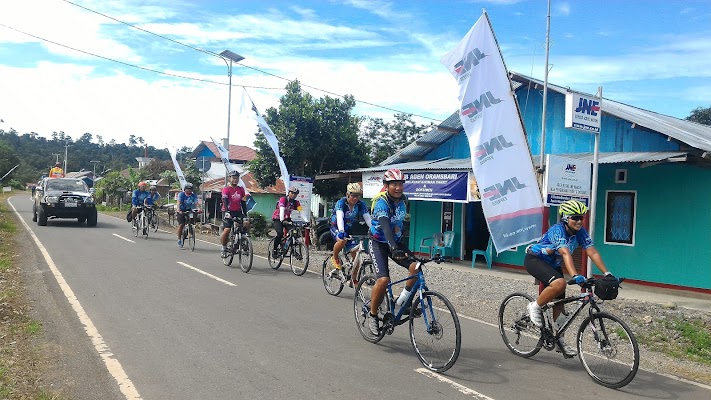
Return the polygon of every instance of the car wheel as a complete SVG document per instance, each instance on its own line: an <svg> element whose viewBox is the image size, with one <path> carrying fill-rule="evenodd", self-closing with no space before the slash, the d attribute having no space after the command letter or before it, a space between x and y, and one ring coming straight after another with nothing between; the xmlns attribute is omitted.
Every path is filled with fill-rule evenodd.
<svg viewBox="0 0 711 400"><path fill-rule="evenodd" d="M39 226L46 226L47 224L47 220L48 218L46 213L42 207L39 207L37 214L38 216L38 220L37 222Z"/></svg>
<svg viewBox="0 0 711 400"><path fill-rule="evenodd" d="M92 227L96 226L97 224L98 216L96 208L93 208L89 213L86 220L87 226Z"/></svg>
<svg viewBox="0 0 711 400"><path fill-rule="evenodd" d="M33 204L33 215L32 222L37 222L37 217L36 204Z"/></svg>

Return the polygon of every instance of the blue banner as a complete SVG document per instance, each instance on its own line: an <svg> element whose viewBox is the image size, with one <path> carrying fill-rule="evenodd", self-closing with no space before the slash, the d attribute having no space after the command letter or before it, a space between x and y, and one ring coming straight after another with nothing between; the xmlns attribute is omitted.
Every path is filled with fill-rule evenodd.
<svg viewBox="0 0 711 400"><path fill-rule="evenodd" d="M458 202L467 202L468 184L468 172L430 171L425 171L421 172L408 172L404 173L406 181L405 180L404 191L408 199L413 200L435 201Z"/></svg>

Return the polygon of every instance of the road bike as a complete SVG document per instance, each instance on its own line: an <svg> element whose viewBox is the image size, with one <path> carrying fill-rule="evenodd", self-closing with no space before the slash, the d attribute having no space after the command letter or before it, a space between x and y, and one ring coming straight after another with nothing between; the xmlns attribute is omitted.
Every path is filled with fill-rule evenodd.
<svg viewBox="0 0 711 400"><path fill-rule="evenodd" d="M252 267L253 259L253 244L247 232L243 227L244 221L251 221L251 218L232 217L233 223L229 235L225 254L222 259L225 266L230 266L235 255L237 255L239 265L243 272L248 273Z"/></svg>
<svg viewBox="0 0 711 400"><path fill-rule="evenodd" d="M444 295L428 289L423 271L424 265L432 261L441 262L441 257L437 255L431 259L410 258L417 263L417 273L395 282L388 284L385 298L379 307L378 317L381 322L377 336L373 334L369 328L371 294L377 278L373 275L363 276L356 289L354 300L354 313L357 326L364 339L372 343L377 343L387 334L392 334L396 326L408 322L411 343L418 358L424 367L435 372L444 372L453 366L459 355L461 348L461 329L457 314L452 304ZM411 279L416 279L410 294L402 306L397 306L393 296L393 286Z"/></svg>
<svg viewBox="0 0 711 400"><path fill-rule="evenodd" d="M289 258L289 263L292 271L295 275L300 276L304 274L308 268L309 258L309 247L304 244L303 235L303 230L311 225L310 224L296 221L289 223L285 221L284 225L287 232L277 247L276 252L272 251L276 237L269 242L268 251L268 260L271 268L278 269L282 264L285 258Z"/></svg>
<svg viewBox="0 0 711 400"><path fill-rule="evenodd" d="M368 236L352 235L346 238L347 241L354 240L359 241L357 254L353 258L345 248L341 251L342 267L340 276L338 270L334 267L331 261L332 255L327 256L324 260L322 266L322 278L325 289L328 293L334 296L338 296L342 291L347 282L351 287L356 286L361 279L363 275L375 275L372 261L366 250L364 244L368 238ZM352 283L352 271L355 265L360 265L358 272L356 281Z"/></svg>
<svg viewBox="0 0 711 400"><path fill-rule="evenodd" d="M550 351L557 347L566 358L571 358L562 349L559 340L586 306L588 315L584 318L578 329L576 339L578 355L581 363L588 374L595 382L609 388L620 388L632 381L638 370L640 357L638 344L632 331L619 317L600 310L599 305L604 301L596 298L593 289L598 281L594 278L590 278L580 285L583 289L582 293L551 302L542 307L544 315L544 328L538 328L530 319L527 307L535 298L525 293L513 293L506 297L501 304L498 315L499 331L507 347L516 355L527 358L536 354L543 348ZM553 306L566 304L578 301L578 306L560 328L553 319L552 312ZM575 280L569 280L567 285L575 284ZM620 283L625 278L619 278Z"/></svg>
<svg viewBox="0 0 711 400"><path fill-rule="evenodd" d="M184 244L188 244L189 248L194 251L196 239L195 232L195 217L200 214L198 209L193 209L183 212L185 216L185 225L182 232L182 240Z"/></svg>
<svg viewBox="0 0 711 400"><path fill-rule="evenodd" d="M137 206L137 211L136 218L134 218L131 225L133 233L135 237L142 235L144 239L148 238L149 227L147 213L152 210L152 206L145 205L143 206Z"/></svg>
<svg viewBox="0 0 711 400"><path fill-rule="evenodd" d="M151 208L147 214L148 222L148 226L152 229L154 233L158 231L159 227L159 218L157 212L155 208ZM157 207L162 209L162 206Z"/></svg>

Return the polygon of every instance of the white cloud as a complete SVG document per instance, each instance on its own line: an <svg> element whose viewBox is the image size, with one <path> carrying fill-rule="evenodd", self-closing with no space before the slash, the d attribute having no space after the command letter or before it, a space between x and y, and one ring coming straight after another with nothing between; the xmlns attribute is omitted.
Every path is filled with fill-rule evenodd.
<svg viewBox="0 0 711 400"><path fill-rule="evenodd" d="M571 9L570 10L570 6L571 5L566 2L556 2L555 5L555 14L558 15L566 16L570 15Z"/></svg>

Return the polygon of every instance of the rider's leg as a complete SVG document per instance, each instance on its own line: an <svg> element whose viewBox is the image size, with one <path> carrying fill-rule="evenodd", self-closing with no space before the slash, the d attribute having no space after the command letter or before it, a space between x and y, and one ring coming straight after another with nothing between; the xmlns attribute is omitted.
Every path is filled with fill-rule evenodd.
<svg viewBox="0 0 711 400"><path fill-rule="evenodd" d="M378 307L379 307L386 293L387 286L390 282L388 263L389 248L387 243L381 243L371 239L370 242L370 253L377 279L375 284L372 289L371 293L370 316L377 316Z"/></svg>
<svg viewBox="0 0 711 400"><path fill-rule="evenodd" d="M357 279L359 271L361 266L360 263L361 259L358 256L359 247L357 246L351 250L350 255L351 253L351 258L353 261L353 267L351 277L351 279L354 285L358 283Z"/></svg>
<svg viewBox="0 0 711 400"><path fill-rule="evenodd" d="M336 238L334 239L336 240L334 244L332 258L332 262L335 268L340 269L342 268L340 260L338 254L342 251L346 244L346 240Z"/></svg>
<svg viewBox="0 0 711 400"><path fill-rule="evenodd" d="M278 219L273 219L273 226L276 232L274 243L274 245L272 251L276 251L283 238L283 223Z"/></svg>

